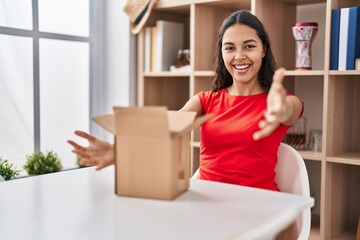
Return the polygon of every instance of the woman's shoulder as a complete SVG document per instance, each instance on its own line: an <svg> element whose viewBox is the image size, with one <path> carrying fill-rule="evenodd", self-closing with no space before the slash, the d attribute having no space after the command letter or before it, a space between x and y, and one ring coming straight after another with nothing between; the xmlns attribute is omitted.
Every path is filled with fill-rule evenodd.
<svg viewBox="0 0 360 240"><path fill-rule="evenodd" d="M197 94L200 98L201 99L205 99L212 98L216 97L223 96L225 89L222 89L218 91L201 91Z"/></svg>

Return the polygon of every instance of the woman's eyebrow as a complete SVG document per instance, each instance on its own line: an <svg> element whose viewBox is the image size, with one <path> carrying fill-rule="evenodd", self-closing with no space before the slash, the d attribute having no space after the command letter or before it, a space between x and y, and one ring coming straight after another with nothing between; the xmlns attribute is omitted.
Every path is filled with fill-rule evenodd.
<svg viewBox="0 0 360 240"><path fill-rule="evenodd" d="M254 39L248 39L250 40L246 40L242 43L246 44L244 43L256 42L254 43L258 42Z"/></svg>
<svg viewBox="0 0 360 240"><path fill-rule="evenodd" d="M250 39L243 41L243 44L245 44L253 42L257 43L258 42L254 39ZM223 45L234 45L234 43L232 42L224 42Z"/></svg>

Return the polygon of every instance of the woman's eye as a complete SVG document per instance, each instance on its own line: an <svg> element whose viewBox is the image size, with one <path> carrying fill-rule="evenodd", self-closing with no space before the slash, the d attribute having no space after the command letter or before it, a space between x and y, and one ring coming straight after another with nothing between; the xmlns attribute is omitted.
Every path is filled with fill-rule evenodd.
<svg viewBox="0 0 360 240"><path fill-rule="evenodd" d="M245 49L249 49L257 47L254 45L245 45Z"/></svg>
<svg viewBox="0 0 360 240"><path fill-rule="evenodd" d="M224 50L226 51L230 51L234 49L234 47L225 47Z"/></svg>

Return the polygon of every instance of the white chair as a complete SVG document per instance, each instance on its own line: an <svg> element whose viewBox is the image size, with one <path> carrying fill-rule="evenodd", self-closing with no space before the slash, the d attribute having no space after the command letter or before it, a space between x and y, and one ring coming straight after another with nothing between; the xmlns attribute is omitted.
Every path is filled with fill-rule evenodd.
<svg viewBox="0 0 360 240"><path fill-rule="evenodd" d="M287 144L281 143L278 152L278 162L275 169L276 175L275 180L281 192L285 192L305 196L310 196L309 183L307 171L304 161L300 154L293 148ZM311 209L306 209L308 210L304 210L297 220L298 236L298 240L305 240L309 239L311 223ZM192 177L194 179L198 179L200 176L199 170L198 168Z"/></svg>
<svg viewBox="0 0 360 240"><path fill-rule="evenodd" d="M293 148L287 144L281 143L278 152L278 162L275 169L276 175L275 180L281 192L286 192L304 196L310 196L309 182L308 177L307 171L304 160L300 154ZM298 240L305 240L309 239L311 224L311 209L309 208L302 212L302 214L297 220L297 225L299 234L298 236Z"/></svg>

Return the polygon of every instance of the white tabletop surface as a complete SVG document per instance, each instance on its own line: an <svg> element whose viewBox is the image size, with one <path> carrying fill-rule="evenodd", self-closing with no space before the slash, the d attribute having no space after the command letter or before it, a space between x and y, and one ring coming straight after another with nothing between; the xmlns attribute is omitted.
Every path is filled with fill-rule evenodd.
<svg viewBox="0 0 360 240"><path fill-rule="evenodd" d="M272 239L274 235L294 220L301 211L312 206L314 202L312 198L297 196L289 194L200 180L191 180L190 189L173 201L144 199L128 197L120 197L114 194L114 167L109 167L99 172L92 167L14 180L0 183L0 240L7 240L30 239L37 240L96 240L119 239L191 240L252 239Z"/></svg>

